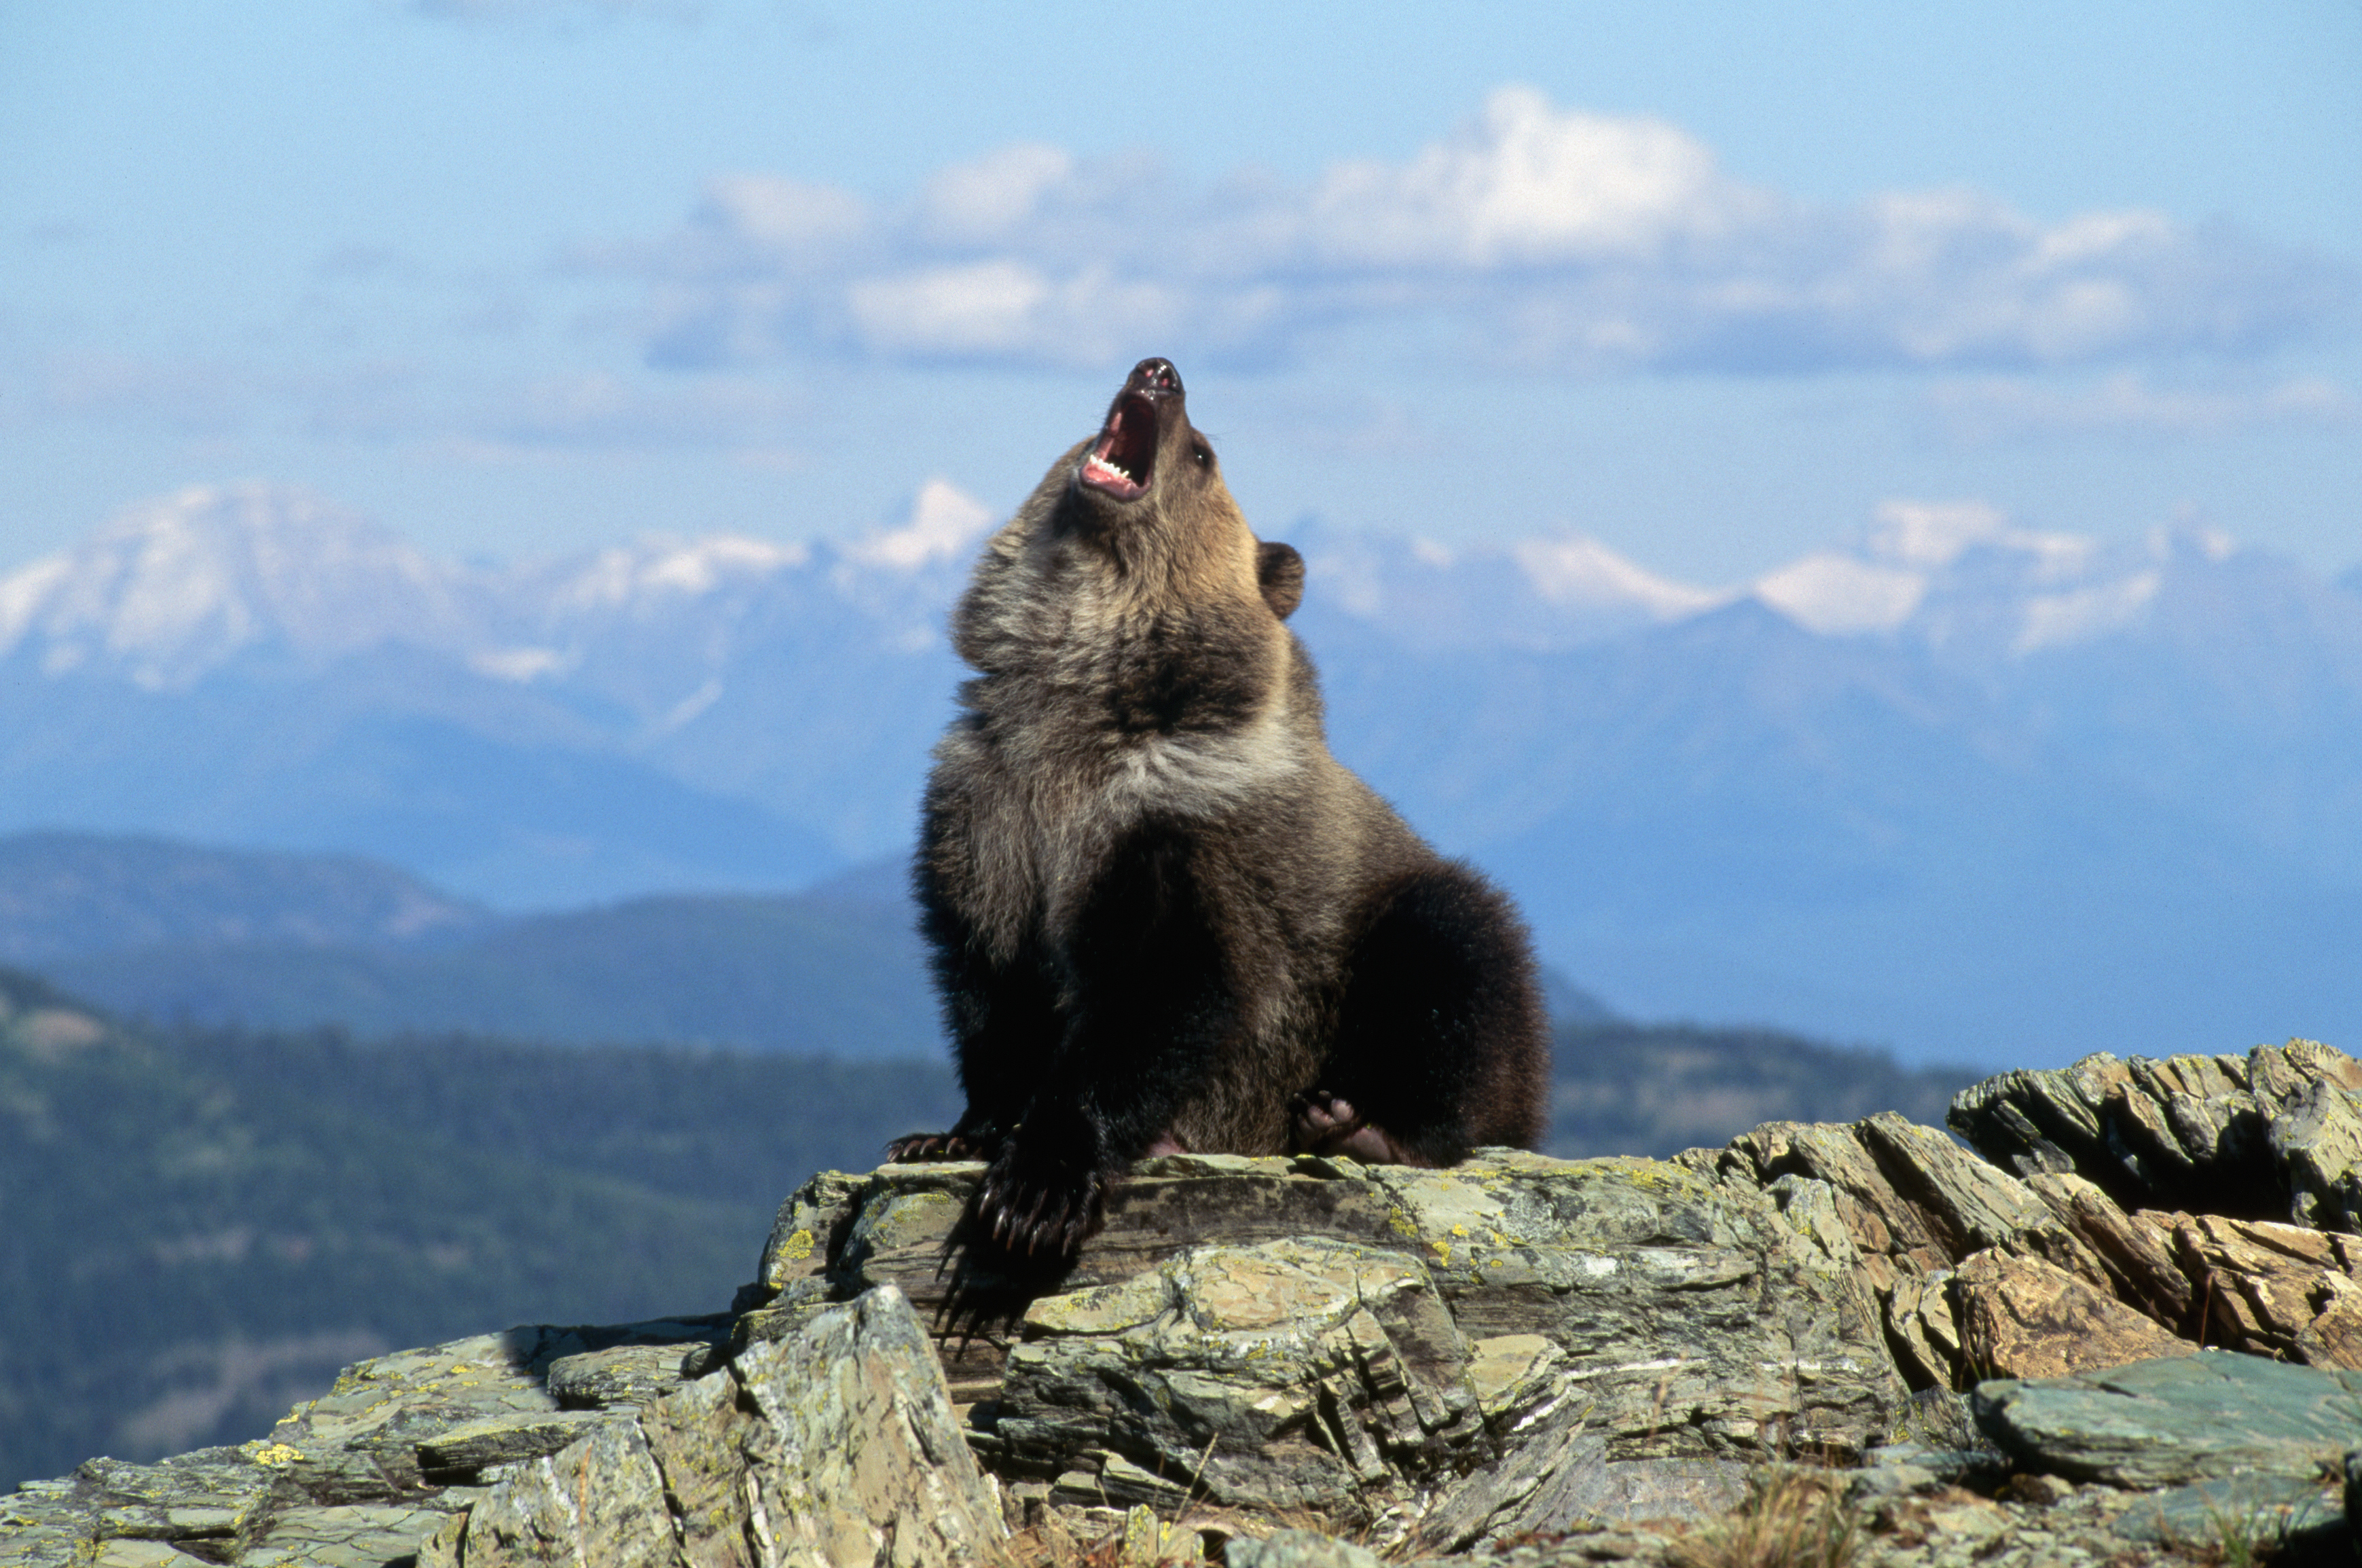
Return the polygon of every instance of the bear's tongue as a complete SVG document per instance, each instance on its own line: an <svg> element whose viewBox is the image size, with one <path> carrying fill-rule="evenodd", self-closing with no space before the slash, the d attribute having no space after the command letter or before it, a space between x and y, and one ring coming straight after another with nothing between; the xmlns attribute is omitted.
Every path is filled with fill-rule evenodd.
<svg viewBox="0 0 2362 1568"><path fill-rule="evenodd" d="M1120 500L1131 500L1145 492L1152 476L1156 446L1157 422L1155 409L1148 399L1136 393L1121 397L1102 435L1085 458L1080 475L1082 482Z"/></svg>

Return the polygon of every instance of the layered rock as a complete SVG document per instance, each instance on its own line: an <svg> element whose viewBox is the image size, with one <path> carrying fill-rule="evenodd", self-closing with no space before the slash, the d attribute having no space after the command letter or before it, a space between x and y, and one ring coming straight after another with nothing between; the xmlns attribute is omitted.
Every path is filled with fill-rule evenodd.
<svg viewBox="0 0 2362 1568"><path fill-rule="evenodd" d="M658 1565L735 1562L896 1568L973 1561L1006 1535L997 1491L985 1481L955 1419L940 1367L906 1299L890 1286L815 1316L795 1336L747 1347L726 1364L627 1414L601 1420L563 1448L514 1468L419 1551L418 1568L504 1568L591 1562Z"/></svg>
<svg viewBox="0 0 2362 1568"><path fill-rule="evenodd" d="M1956 1097L1948 1122L1990 1160L2020 1176L2072 1172L2093 1183L2125 1209L2152 1209L2275 1220L2351 1234L2362 1225L2362 1063L2314 1041L2294 1040L2282 1046L2257 1046L2246 1055L2180 1055L2159 1059L2092 1055L2064 1069L2014 1071L1986 1080Z"/></svg>
<svg viewBox="0 0 2362 1568"><path fill-rule="evenodd" d="M610 1330L524 1329L361 1363L262 1441L138 1467L103 1460L19 1492L0 1513L0 1562L431 1563L968 1562L999 1551L1006 1529L1077 1529L1137 1568L1227 1537L1236 1562L1342 1563L1519 1541L1509 1562L1694 1562L1723 1548L1639 1521L1738 1513L1701 1529L1757 1529L1774 1492L1853 1530L1869 1563L2097 1560L2185 1548L2222 1518L2273 1521L2281 1540L2345 1544L2338 1476L2361 1477L2362 1237L2356 1234L2361 1064L2301 1041L2235 1058L2088 1059L2058 1073L2003 1075L1959 1097L1952 1121L1984 1154L1890 1114L1846 1125L1775 1123L1677 1160L1557 1161L1496 1150L1444 1173L1331 1161L1181 1156L1145 1162L1111 1188L1107 1230L1060 1272L1031 1272L966 1243L978 1166L953 1164L819 1175L787 1202L734 1312ZM1848 1484L1781 1481L1794 1454L1871 1464ZM1361 1547L1315 1534L1250 1544L1286 1519L1351 1526Z"/></svg>
<svg viewBox="0 0 2362 1568"><path fill-rule="evenodd" d="M2362 1063L2314 1042L2297 1041L2236 1056L2088 1057L2065 1069L2005 1073L1961 1093L1948 1120L1977 1152L1887 1114L1847 1125L1774 1123L1757 1128L1721 1150L1688 1152L1680 1162L1721 1178L1763 1184L1793 1213L1827 1204L1877 1300L1897 1367L1914 1388L1967 1388L1981 1377L2054 1375L2216 1345L2321 1365L2362 1366L2362 1242L2345 1240L2362 1220Z"/></svg>
<svg viewBox="0 0 2362 1568"><path fill-rule="evenodd" d="M789 1331L814 1301L895 1284L929 1317L978 1451L1024 1505L1172 1507L1195 1496L1223 1510L1346 1512L1397 1537L1440 1507L1471 1536L1511 1517L1534 1529L1672 1486L1718 1495L1729 1488L1722 1470L1794 1445L1854 1453L1879 1431L1903 1393L1881 1345L1874 1305L1843 1260L1795 1233L1760 1192L1641 1159L1563 1162L1495 1151L1446 1173L1342 1162L1182 1155L1143 1163L1110 1197L1108 1224L1053 1293L1027 1297L1017 1280L977 1273L957 1242L979 1166L886 1167L856 1185L824 1176L789 1201L765 1254L763 1284L780 1303L742 1320L745 1339ZM1507 1486L1472 1487L1462 1479L1542 1434L1558 1459ZM1568 1491L1562 1470L1597 1472L1584 1490Z"/></svg>
<svg viewBox="0 0 2362 1568"><path fill-rule="evenodd" d="M374 1563L398 1560L485 1495L483 1483L512 1464L568 1445L602 1419L590 1401L564 1399L553 1387L562 1372L621 1355L669 1365L674 1386L687 1360L703 1355L726 1337L731 1318L725 1314L599 1329L524 1327L365 1360L346 1370L326 1395L299 1406L265 1438L139 1465L95 1458L64 1479L31 1482L0 1502L0 1564L44 1565L94 1560L260 1563Z"/></svg>

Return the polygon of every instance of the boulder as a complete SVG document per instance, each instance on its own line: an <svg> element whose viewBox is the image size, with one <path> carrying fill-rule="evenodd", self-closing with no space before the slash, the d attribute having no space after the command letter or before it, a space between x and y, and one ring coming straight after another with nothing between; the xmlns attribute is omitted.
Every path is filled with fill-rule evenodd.
<svg viewBox="0 0 2362 1568"><path fill-rule="evenodd" d="M2179 1334L2193 1338L2197 1331L2199 1292L2175 1255L2169 1224L2161 1227L2152 1210L2130 1216L2092 1182L2071 1172L2045 1172L2026 1176L2026 1184L2098 1261L2116 1298Z"/></svg>
<svg viewBox="0 0 2362 1568"><path fill-rule="evenodd" d="M727 1314L602 1328L525 1327L371 1358L346 1369L329 1391L295 1408L266 1438L141 1464L96 1458L61 1480L30 1482L0 1502L0 1566L117 1558L135 1541L157 1561L371 1564L403 1559L454 1524L463 1527L485 1474L579 1436L603 1418L562 1410L548 1386L554 1367L574 1358L618 1350L647 1350L673 1367L727 1336Z"/></svg>
<svg viewBox="0 0 2362 1568"><path fill-rule="evenodd" d="M2104 1363L2104 1358L2222 1344L2325 1366L2351 1364L2362 1330L2362 1275L2334 1234L2362 1215L2362 1063L2315 1042L2296 1041L2236 1056L2086 1057L2066 1069L2003 1073L1956 1096L1948 1121L1986 1160L1937 1132L1884 1113L1849 1124L1765 1123L1718 1150L1688 1151L1677 1162L1723 1180L1824 1193L1812 1204L1779 1199L1792 1226L1834 1257L1849 1252L1877 1307L1898 1371L1913 1389L1961 1388L1996 1370L2059 1372Z"/></svg>
<svg viewBox="0 0 2362 1568"><path fill-rule="evenodd" d="M1718 1151L1690 1151L1680 1162L1728 1180L1778 1188L1784 1183L1808 1183L1827 1189L1828 1207L1843 1230L1861 1281L1875 1301L1901 1375L1915 1389L1964 1387L1977 1370L1965 1354L1956 1271L1970 1256L1994 1252L2046 1263L2111 1296L2110 1275L2100 1255L2028 1184L1973 1156L1940 1132L1885 1112L1851 1124L1770 1123L1754 1129ZM1817 1236L1823 1229L1790 1203L1783 1208L1798 1230Z"/></svg>
<svg viewBox="0 0 2362 1568"><path fill-rule="evenodd" d="M2362 1231L2362 1095L2342 1076L2308 1081L2269 1124L2269 1152L2289 1190L2288 1217L2296 1223L2350 1234Z"/></svg>
<svg viewBox="0 0 2362 1568"><path fill-rule="evenodd" d="M726 1366L596 1429L563 1450L525 1463L473 1505L463 1525L437 1537L420 1556L419 1568L504 1568L511 1564L597 1562L682 1568L712 1562L774 1562L827 1568L921 1568L973 1562L1005 1534L997 1495L965 1444L933 1349L902 1294L889 1286L814 1317L799 1334L749 1347Z"/></svg>
<svg viewBox="0 0 2362 1568"><path fill-rule="evenodd" d="M2058 1378L1994 1381L1981 1385L1971 1396L1971 1408L1982 1431L2026 1469L2117 1487L2151 1489L2219 1479L2247 1472L2299 1476L2325 1475L2341 1463L2362 1420L2362 1374L2293 1366L2236 1353L2211 1353L2142 1362Z"/></svg>
<svg viewBox="0 0 2362 1568"><path fill-rule="evenodd" d="M2351 1231L2362 1226L2362 1063L2314 1041L2292 1040L2283 1046L2257 1046L2246 1055L2180 1055L2158 1059L2095 1055L2062 1070L2006 1072L1957 1095L1948 1122L1991 1161L2020 1176L2073 1173L2096 1185L2126 1211L2154 1209L2280 1220Z"/></svg>
<svg viewBox="0 0 2362 1568"><path fill-rule="evenodd" d="M2206 1310L2206 1342L2280 1359L2321 1366L2362 1367L2362 1238L2267 1221L2242 1220L2209 1215L2170 1215L2175 1254L2194 1284Z"/></svg>
<svg viewBox="0 0 2362 1568"><path fill-rule="evenodd" d="M2198 1348L2081 1278L2039 1259L1988 1249L1967 1259L1951 1281L1959 1307L1961 1352L1965 1363L1991 1377L2026 1378L2051 1376L2158 1357L2196 1353Z"/></svg>
<svg viewBox="0 0 2362 1568"><path fill-rule="evenodd" d="M1110 1192L1108 1224L1061 1280L993 1316L977 1307L1008 1299L1013 1282L977 1269L958 1246L977 1165L884 1167L855 1187L825 1177L789 1201L767 1249L764 1283L784 1302L761 1309L792 1321L815 1286L845 1297L892 1283L928 1316L978 1452L1032 1504L1174 1508L1191 1496L1238 1511L1344 1510L1381 1520L1397 1537L1449 1494L1481 1534L1496 1515L1532 1529L1563 1524L1639 1478L1624 1473L1574 1485L1571 1472L1648 1461L1744 1462L1794 1443L1853 1453L1877 1431L1902 1395L1882 1344L1874 1307L1849 1266L1786 1224L1765 1194L1665 1163L1631 1159L1564 1162L1490 1151L1449 1172L1363 1166L1345 1160L1177 1156L1145 1162ZM1454 1493L1461 1477L1547 1437L1559 1466L1515 1498ZM1563 1499L1559 1514L1529 1507L1538 1491Z"/></svg>

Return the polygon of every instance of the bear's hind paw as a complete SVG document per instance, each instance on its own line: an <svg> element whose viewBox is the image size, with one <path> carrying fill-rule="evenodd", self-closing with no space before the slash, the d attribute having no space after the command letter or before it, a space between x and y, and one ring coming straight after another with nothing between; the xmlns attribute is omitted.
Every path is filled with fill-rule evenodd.
<svg viewBox="0 0 2362 1568"><path fill-rule="evenodd" d="M1317 1087L1295 1096L1290 1105L1291 1152L1345 1156L1367 1165L1430 1165L1434 1163L1405 1145L1383 1129L1367 1121L1349 1100Z"/></svg>

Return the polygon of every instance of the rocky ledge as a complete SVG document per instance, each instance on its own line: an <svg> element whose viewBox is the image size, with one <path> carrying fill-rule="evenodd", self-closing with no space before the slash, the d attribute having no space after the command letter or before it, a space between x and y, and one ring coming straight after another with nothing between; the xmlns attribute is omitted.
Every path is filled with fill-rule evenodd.
<svg viewBox="0 0 2362 1568"><path fill-rule="evenodd" d="M101 1459L0 1502L0 1563L924 1563L1057 1558L1142 1563L1216 1553L1241 1566L1478 1557L1499 1562L1735 1562L1746 1531L1804 1531L1816 1562L2124 1563L2175 1554L2350 1554L2346 1516L2362 1459L2362 1063L2301 1041L2236 1057L2088 1058L2069 1070L2003 1075L1959 1096L1947 1133L1883 1115L1849 1125L1773 1124L1679 1159L1561 1161L1496 1150L1444 1173L1338 1160L1179 1156L1144 1162L1113 1191L1106 1231L1056 1279L994 1273L962 1241L979 1167L953 1164L819 1175L784 1205L753 1283L727 1313L610 1329L527 1328L360 1363L261 1441L137 1466Z"/></svg>

